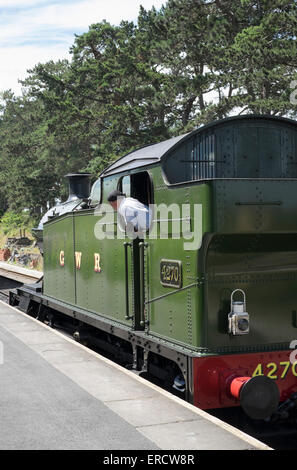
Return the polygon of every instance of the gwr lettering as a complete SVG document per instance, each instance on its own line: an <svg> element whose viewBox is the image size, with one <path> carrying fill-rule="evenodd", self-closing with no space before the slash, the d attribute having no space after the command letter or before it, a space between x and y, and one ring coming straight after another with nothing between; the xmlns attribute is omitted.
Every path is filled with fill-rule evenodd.
<svg viewBox="0 0 297 470"><path fill-rule="evenodd" d="M64 251L60 251L59 262L60 260L60 266L64 266L65 261L64 256Z"/></svg>
<svg viewBox="0 0 297 470"><path fill-rule="evenodd" d="M75 259L76 265L76 269L80 269L81 267L81 263L82 253L80 252L75 252Z"/></svg>
<svg viewBox="0 0 297 470"><path fill-rule="evenodd" d="M100 263L101 258L99 253L94 253L94 271L99 273L101 272L101 268ZM75 252L74 257L75 255L75 261L76 269L78 269L78 271L81 267L82 257L82 252ZM65 256L64 251L61 250L59 254L59 262L62 267L65 265Z"/></svg>
<svg viewBox="0 0 297 470"><path fill-rule="evenodd" d="M100 261L100 254L98 253L94 253L94 271L97 272L101 272Z"/></svg>

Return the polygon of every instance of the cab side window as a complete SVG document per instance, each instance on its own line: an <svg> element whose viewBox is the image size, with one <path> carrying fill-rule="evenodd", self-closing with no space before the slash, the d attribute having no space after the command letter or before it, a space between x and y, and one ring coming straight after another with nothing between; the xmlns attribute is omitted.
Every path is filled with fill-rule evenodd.
<svg viewBox="0 0 297 470"><path fill-rule="evenodd" d="M142 203L148 206L153 203L153 193L151 180L148 172L146 171L124 176L119 180L119 182L117 189L124 193L128 197L132 197L138 200Z"/></svg>
<svg viewBox="0 0 297 470"><path fill-rule="evenodd" d="M130 175L129 175L122 177L119 183L118 189L128 197L131 197L131 179Z"/></svg>
<svg viewBox="0 0 297 470"><path fill-rule="evenodd" d="M93 184L90 196L91 205L93 206L99 204L101 201L101 179L99 179Z"/></svg>

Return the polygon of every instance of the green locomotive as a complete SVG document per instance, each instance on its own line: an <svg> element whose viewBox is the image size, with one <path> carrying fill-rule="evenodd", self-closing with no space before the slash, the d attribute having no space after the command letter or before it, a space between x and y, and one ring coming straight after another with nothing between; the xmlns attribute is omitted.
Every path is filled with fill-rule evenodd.
<svg viewBox="0 0 297 470"><path fill-rule="evenodd" d="M261 419L269 416L297 390L297 366L291 344L297 337L297 123L288 119L269 116L244 115L216 121L187 134L139 149L124 156L105 169L93 186L89 195L89 175L69 175L71 189L68 201L51 210L39 228L39 238L43 240L44 274L42 283L22 287L10 292L10 304L52 323L66 318L73 323L76 339L82 339L90 335L106 350L122 357L134 367L162 378L182 390L184 385L186 399L204 410L241 405L252 418ZM115 188L149 206L151 211L151 224L147 233L129 233L107 202L108 194Z"/></svg>

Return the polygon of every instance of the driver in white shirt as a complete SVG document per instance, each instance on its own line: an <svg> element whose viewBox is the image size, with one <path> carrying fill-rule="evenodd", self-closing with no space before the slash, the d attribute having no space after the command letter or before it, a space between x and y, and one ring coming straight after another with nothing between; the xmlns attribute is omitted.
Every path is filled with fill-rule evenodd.
<svg viewBox="0 0 297 470"><path fill-rule="evenodd" d="M119 213L123 220L127 229L132 227L135 232L141 231L143 232L149 229L150 223L150 214L149 207L143 204L136 199L129 197L117 190L113 190L108 196L107 200L112 207Z"/></svg>

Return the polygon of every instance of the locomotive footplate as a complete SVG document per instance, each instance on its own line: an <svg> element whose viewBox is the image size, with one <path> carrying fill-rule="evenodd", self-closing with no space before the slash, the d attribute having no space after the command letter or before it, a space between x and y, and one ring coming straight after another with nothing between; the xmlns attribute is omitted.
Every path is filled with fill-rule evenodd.
<svg viewBox="0 0 297 470"><path fill-rule="evenodd" d="M130 345L131 368L140 370L144 373L159 370L165 375L164 360L175 365L175 370L183 375L185 383L185 392L184 396L187 401L204 410L240 406L253 418L257 417L266 418L265 414L275 412L278 404L287 401L297 390L297 362L291 363L290 358L291 350L239 354L211 355L201 351L194 351L166 341L160 338L150 335L143 331L132 331L127 325L123 325L96 314L45 296L41 293L31 290L29 285L10 291L10 304L36 317L40 317L40 310L49 309L50 313L58 313L74 319L84 328L90 327L124 341ZM256 377L266 377L267 379L254 380ZM250 407L250 401L255 402L255 406Z"/></svg>
<svg viewBox="0 0 297 470"><path fill-rule="evenodd" d="M108 319L98 314L93 313L51 298L46 296L27 285L10 291L9 304L39 319L43 319L45 315L41 315L41 311L48 311L51 318L54 313L61 314L74 319L79 323L84 332L81 336L78 331L74 333L74 338L78 341L80 336L85 340L85 331L87 327L95 328L98 332L102 332L129 343L131 347L131 355L132 359L129 368L141 370L144 373L153 370L157 371L158 365L152 360L152 356L160 358L160 362L166 360L176 366L174 369L183 375L185 383L185 390L184 397L188 402L193 403L194 398L193 393L193 359L195 352L157 337L150 335L143 331L134 331L127 326ZM164 369L160 371L160 377L165 375ZM172 385L174 380L174 376L172 376ZM49 325L54 326L53 321Z"/></svg>

